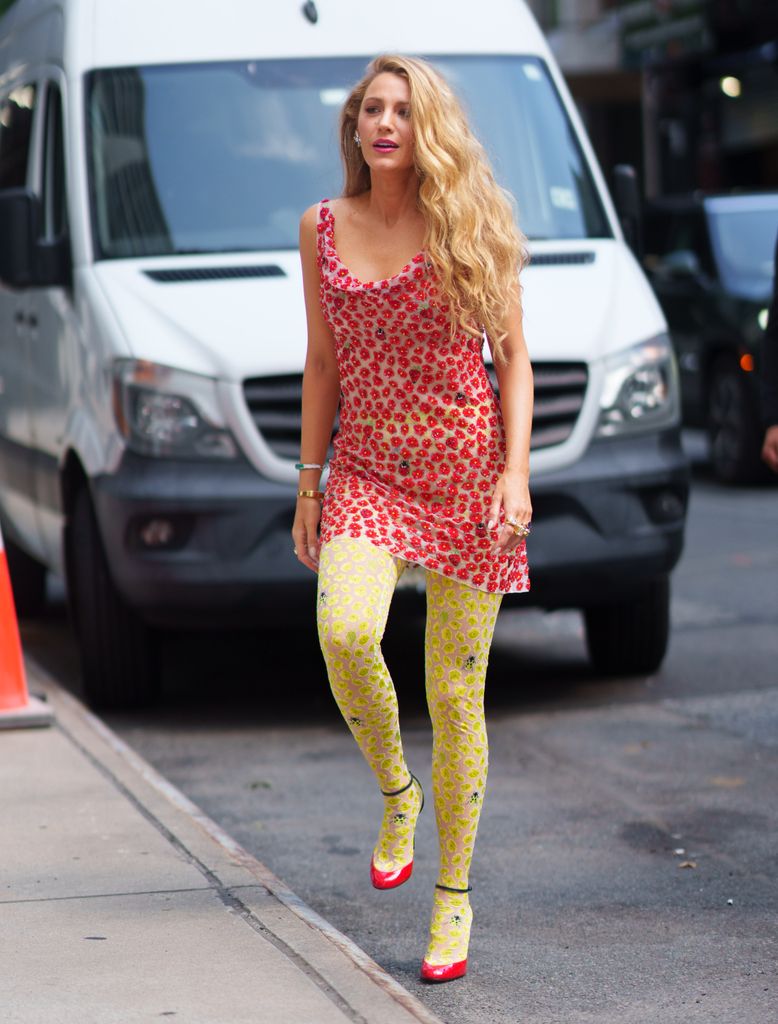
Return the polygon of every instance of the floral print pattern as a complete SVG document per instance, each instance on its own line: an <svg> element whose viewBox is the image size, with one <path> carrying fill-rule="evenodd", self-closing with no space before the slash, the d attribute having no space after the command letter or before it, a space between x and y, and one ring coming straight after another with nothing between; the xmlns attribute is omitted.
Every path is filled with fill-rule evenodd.
<svg viewBox="0 0 778 1024"><path fill-rule="evenodd" d="M487 776L488 751L484 712L484 693L488 654L502 595L483 592L436 574L427 574L426 695L433 728L432 780L439 839L439 883L456 888L466 888ZM408 563L361 538L342 536L322 544L318 587L331 595L327 603L317 602L319 638L333 694L342 714L383 791L393 792L405 786L410 774L403 755L396 692L380 648L393 592ZM396 797L385 797L384 816L374 854L375 865L384 872L401 867L413 857L413 836L422 798L416 784ZM475 664L467 665L472 652L476 652Z"/></svg>
<svg viewBox="0 0 778 1024"><path fill-rule="evenodd" d="M473 919L473 913L466 893L453 893L436 888L431 916L429 943L424 958L425 962L431 966L437 966L458 963L467 958L470 933Z"/></svg>
<svg viewBox="0 0 778 1024"><path fill-rule="evenodd" d="M460 330L451 338L447 305L440 301L435 275L420 252L395 276L379 281L360 282L342 262L335 246L335 223L329 199L319 203L317 258L321 278L320 299L323 313L334 335L341 387L340 422L323 503L320 531L322 543L339 536L364 538L394 555L480 590L503 593L526 592L530 585L525 543L506 555L491 555L494 538L486 526L492 493L505 461L505 442L502 415L483 362L481 341Z"/></svg>
<svg viewBox="0 0 778 1024"><path fill-rule="evenodd" d="M389 872L399 869L414 858L414 836L417 820L422 807L422 792L419 784L414 780L409 788L402 793L391 796L384 796L384 813L377 842L373 854L373 862L378 871Z"/></svg>

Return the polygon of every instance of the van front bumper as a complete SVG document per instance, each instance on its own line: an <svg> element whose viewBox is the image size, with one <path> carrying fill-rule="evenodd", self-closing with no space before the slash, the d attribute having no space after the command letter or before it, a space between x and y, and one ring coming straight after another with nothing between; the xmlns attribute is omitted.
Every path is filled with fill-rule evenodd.
<svg viewBox="0 0 778 1024"><path fill-rule="evenodd" d="M296 502L294 488L265 479L246 461L218 463L154 459L126 452L116 473L95 478L92 483L94 505L115 585L125 600L150 623L163 626L244 625L257 621L257 614L283 616L292 601L313 599L316 577L294 557L291 532ZM147 543L162 538L166 543Z"/></svg>
<svg viewBox="0 0 778 1024"><path fill-rule="evenodd" d="M670 572L681 556L690 482L689 464L680 444L680 430L674 429L662 433L594 441L580 462L557 473L532 478L530 486L533 506L533 531L527 542L531 591L516 598L545 608L579 607L616 601L635 593L645 583Z"/></svg>
<svg viewBox="0 0 778 1024"><path fill-rule="evenodd" d="M312 601L316 577L294 557L291 530L295 508L294 489L262 478L248 463L210 463L158 460L126 452L118 472L92 480L94 504L115 584L125 600L150 622L161 625L248 624L262 616L288 617L292 603ZM547 607L577 607L617 599L672 569L681 554L690 472L675 429L662 434L594 442L580 461L562 471L532 479L533 529L527 544L532 590L510 600Z"/></svg>

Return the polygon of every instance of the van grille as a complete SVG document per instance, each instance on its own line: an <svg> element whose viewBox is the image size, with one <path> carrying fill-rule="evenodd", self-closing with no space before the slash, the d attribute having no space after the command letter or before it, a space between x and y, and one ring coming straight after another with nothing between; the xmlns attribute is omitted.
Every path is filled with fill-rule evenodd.
<svg viewBox="0 0 778 1024"><path fill-rule="evenodd" d="M537 450L562 444L572 433L584 402L589 373L585 363L549 363L539 362L532 364L534 377L534 402L531 441L531 450ZM493 367L489 366L487 370L495 392L499 394L496 376Z"/></svg>
<svg viewBox="0 0 778 1024"><path fill-rule="evenodd" d="M531 444L533 450L559 445L567 439L574 428L584 401L588 377L586 363L534 363L535 400ZM244 396L256 428L273 452L280 458L295 460L299 457L301 417L302 376L298 374L250 378L244 382ZM489 376L496 391L496 379L493 369L488 367Z"/></svg>

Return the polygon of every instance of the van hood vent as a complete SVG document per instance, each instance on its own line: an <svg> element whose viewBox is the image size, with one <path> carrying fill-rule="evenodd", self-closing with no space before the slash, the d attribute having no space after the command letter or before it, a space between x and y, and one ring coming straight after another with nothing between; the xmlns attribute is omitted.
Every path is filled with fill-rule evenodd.
<svg viewBox="0 0 778 1024"><path fill-rule="evenodd" d="M544 253L532 254L530 261L530 265L557 265L586 264L595 262L595 252L591 251L583 251L581 252L564 252L554 253L550 252Z"/></svg>
<svg viewBox="0 0 778 1024"><path fill-rule="evenodd" d="M145 270L146 276L160 283L176 283L211 280L219 280L249 278L274 277L287 276L280 266L271 265L241 266L224 266Z"/></svg>

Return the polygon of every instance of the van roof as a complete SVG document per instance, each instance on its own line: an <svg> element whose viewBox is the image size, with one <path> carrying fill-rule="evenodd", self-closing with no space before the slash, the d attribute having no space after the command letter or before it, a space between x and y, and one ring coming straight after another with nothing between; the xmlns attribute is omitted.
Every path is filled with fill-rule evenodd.
<svg viewBox="0 0 778 1024"><path fill-rule="evenodd" d="M77 75L91 68L227 60L329 56L370 56L382 52L433 54L462 53L529 53L549 58L549 48L525 0L483 0L455 14L451 0L393 0L374 17L363 0L314 0L318 18L314 25L304 14L301 0L219 0L218 4L176 0L19 0L0 21L0 72L12 54L15 62L44 59L44 53L14 53L13 34L24 40L24 49L46 49L45 59L64 63L68 75Z"/></svg>

